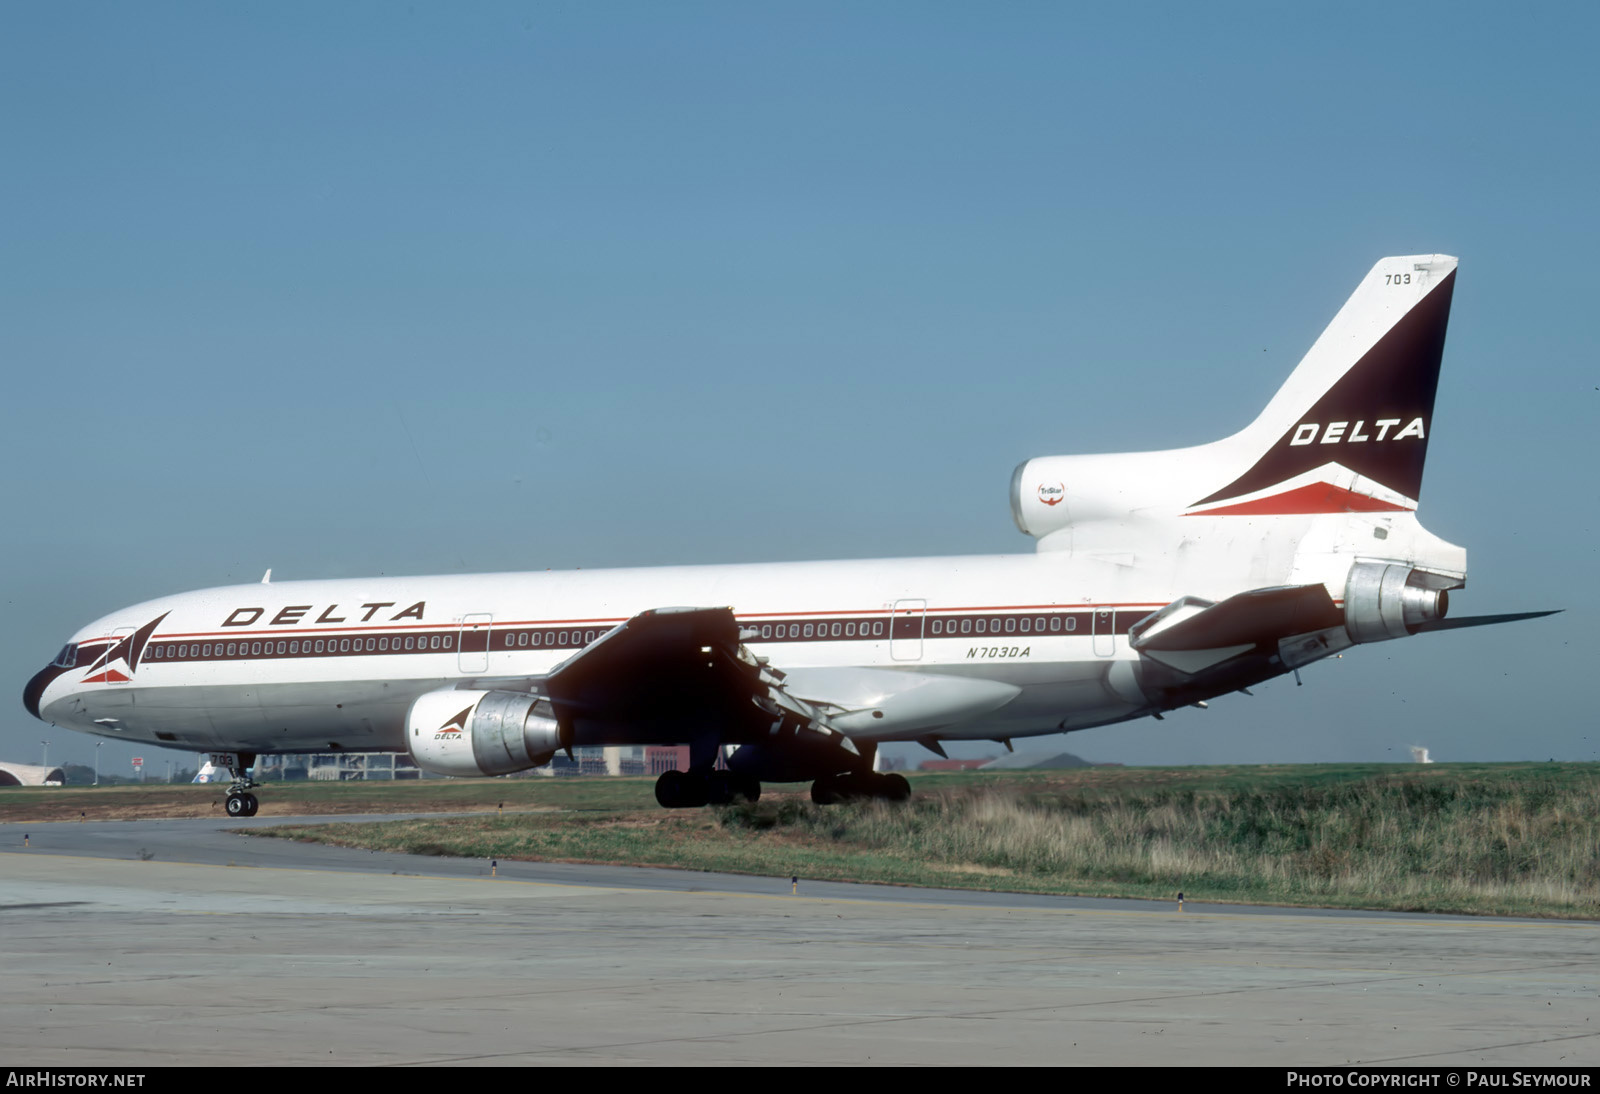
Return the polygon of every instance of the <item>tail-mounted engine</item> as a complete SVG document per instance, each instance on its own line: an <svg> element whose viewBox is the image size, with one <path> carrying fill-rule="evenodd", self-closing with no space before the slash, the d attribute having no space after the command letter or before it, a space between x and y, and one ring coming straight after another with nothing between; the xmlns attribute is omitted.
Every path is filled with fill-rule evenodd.
<svg viewBox="0 0 1600 1094"><path fill-rule="evenodd" d="M1120 698L1135 703L1140 694L1162 709L1198 701L1294 670L1358 644L1404 637L1443 620L1448 610L1448 587L1460 580L1387 560L1354 562L1346 577L1342 608L1323 585L1287 586L1246 591L1219 603L1186 596L1131 626L1128 643L1142 655L1137 662L1122 661L1108 666L1107 686Z"/></svg>
<svg viewBox="0 0 1600 1094"><path fill-rule="evenodd" d="M435 774L472 777L501 775L545 765L566 743L549 702L542 697L520 692L440 689L420 696L413 704L407 717L407 744L416 766Z"/></svg>
<svg viewBox="0 0 1600 1094"><path fill-rule="evenodd" d="M1437 586L1435 576L1403 564L1376 562L1358 562L1352 566L1345 588L1345 626L1351 640L1357 644L1403 637L1414 634L1421 625L1442 620L1448 611L1448 591Z"/></svg>

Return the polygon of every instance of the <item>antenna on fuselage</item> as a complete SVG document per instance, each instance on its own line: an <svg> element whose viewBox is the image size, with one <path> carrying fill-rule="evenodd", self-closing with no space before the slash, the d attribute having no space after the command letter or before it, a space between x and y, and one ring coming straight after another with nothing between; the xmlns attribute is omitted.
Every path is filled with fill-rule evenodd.
<svg viewBox="0 0 1600 1094"><path fill-rule="evenodd" d="M265 584L270 584L272 572L271 568L268 568L265 573L260 583Z"/></svg>

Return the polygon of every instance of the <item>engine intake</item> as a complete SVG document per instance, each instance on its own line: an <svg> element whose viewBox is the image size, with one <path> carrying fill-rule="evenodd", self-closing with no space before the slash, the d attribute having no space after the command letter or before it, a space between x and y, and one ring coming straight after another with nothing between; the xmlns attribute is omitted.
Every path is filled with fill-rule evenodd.
<svg viewBox="0 0 1600 1094"><path fill-rule="evenodd" d="M420 696L413 704L407 717L407 744L416 766L435 774L472 777L501 775L545 765L563 745L561 732L548 699L521 692L440 689Z"/></svg>
<svg viewBox="0 0 1600 1094"><path fill-rule="evenodd" d="M1351 639L1359 644L1409 636L1422 624L1442 620L1448 612L1448 591L1425 587L1425 574L1404 564L1375 562L1357 562L1351 569L1345 589L1345 625Z"/></svg>

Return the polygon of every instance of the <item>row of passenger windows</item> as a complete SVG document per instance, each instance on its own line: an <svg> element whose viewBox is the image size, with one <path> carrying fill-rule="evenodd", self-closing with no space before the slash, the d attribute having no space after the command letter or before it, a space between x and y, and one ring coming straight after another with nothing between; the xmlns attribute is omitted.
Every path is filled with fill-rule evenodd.
<svg viewBox="0 0 1600 1094"><path fill-rule="evenodd" d="M925 635L943 637L959 635L1017 633L1027 634L1072 633L1079 629L1079 617L1073 614L1030 617L964 617L924 619L915 615L900 616L894 620L894 636L898 639L916 639ZM816 638L877 638L885 635L885 624L882 620L775 624L743 624L740 637L745 640L800 640Z"/></svg>
<svg viewBox="0 0 1600 1094"><path fill-rule="evenodd" d="M761 639L788 640L810 638L838 637L853 638L881 637L884 633L884 623L880 621L864 621L858 621L812 623L766 624L759 625Z"/></svg>
<svg viewBox="0 0 1600 1094"><path fill-rule="evenodd" d="M436 635L353 638L201 643L162 643L149 645L145 654L147 660L171 660L274 656L304 656L308 655L383 652L422 652L450 650L454 648L454 634Z"/></svg>
<svg viewBox="0 0 1600 1094"><path fill-rule="evenodd" d="M961 618L944 620L934 619L929 622L929 632L934 636L959 634L1040 633L1076 632L1077 628L1077 617L1073 615L1068 616L1030 617Z"/></svg>
<svg viewBox="0 0 1600 1094"><path fill-rule="evenodd" d="M540 630L509 632L505 635L503 644L507 648L520 647L563 648L584 646L594 641L603 631L595 629L586 631L580 630Z"/></svg>
<svg viewBox="0 0 1600 1094"><path fill-rule="evenodd" d="M270 656L306 656L363 653L445 652L455 648L455 633L445 634L214 643L160 643L149 645L144 656L149 660L184 660ZM1033 616L927 618L922 634L932 637L968 635L1073 633L1088 628L1088 613ZM821 622L742 624L740 637L744 640L868 639L884 637L886 624L882 619ZM505 632L502 642L503 648L578 648L593 642L605 629L532 629ZM921 619L912 615L895 619L896 637L916 639ZM71 646L58 655L58 663L77 652Z"/></svg>

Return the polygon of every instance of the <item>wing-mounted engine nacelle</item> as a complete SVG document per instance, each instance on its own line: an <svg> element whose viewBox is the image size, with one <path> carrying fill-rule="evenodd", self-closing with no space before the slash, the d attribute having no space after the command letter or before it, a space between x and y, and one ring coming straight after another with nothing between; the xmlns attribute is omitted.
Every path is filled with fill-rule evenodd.
<svg viewBox="0 0 1600 1094"><path fill-rule="evenodd" d="M1449 601L1446 580L1404 564L1369 561L1354 563L1347 579L1344 598L1345 627L1353 643L1375 642L1412 635L1421 625L1442 620L1447 613Z"/></svg>
<svg viewBox="0 0 1600 1094"><path fill-rule="evenodd" d="M565 745L550 703L542 697L520 692L440 689L420 696L413 704L407 717L407 744L416 766L435 774L471 777L501 775L545 765Z"/></svg>

